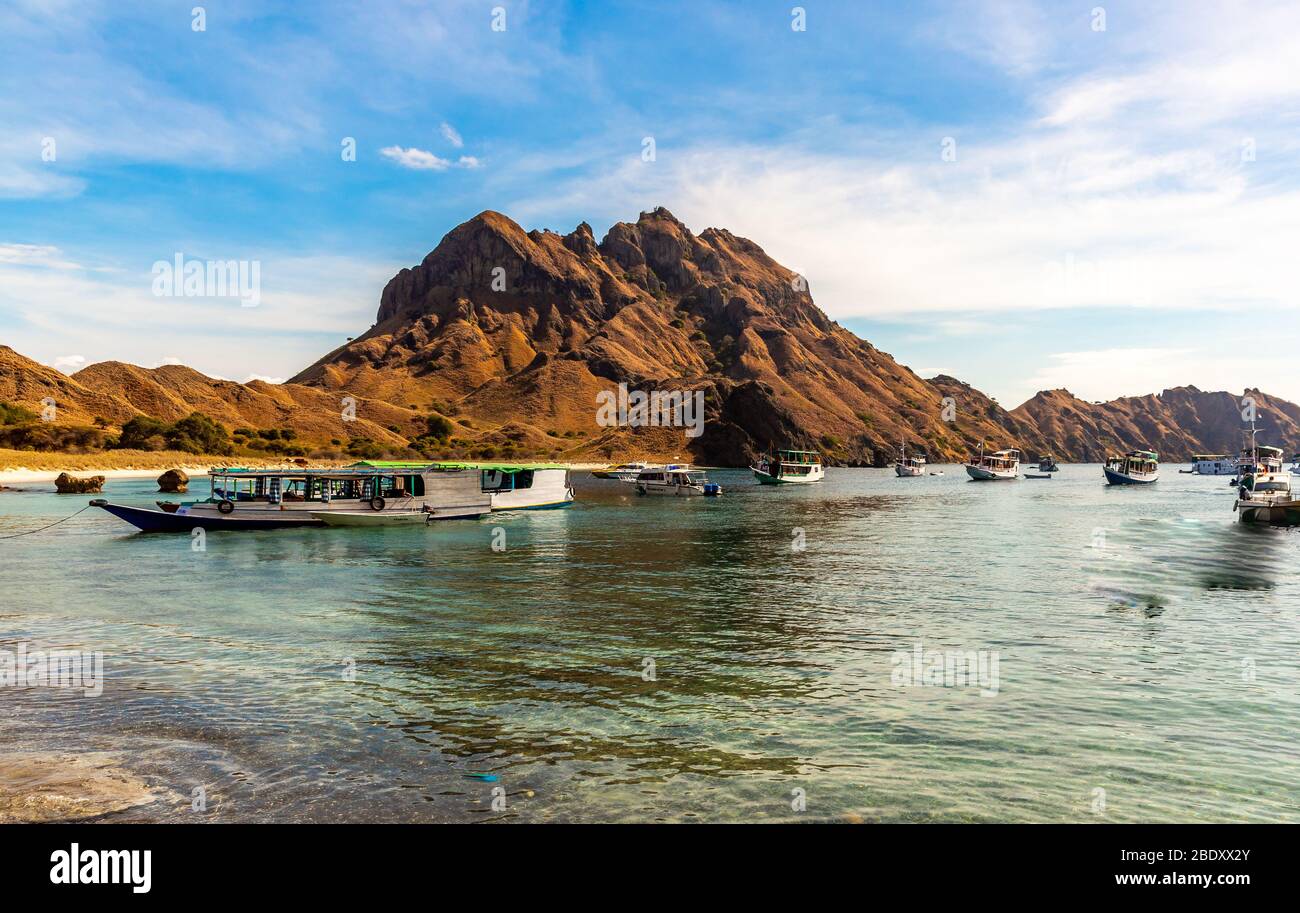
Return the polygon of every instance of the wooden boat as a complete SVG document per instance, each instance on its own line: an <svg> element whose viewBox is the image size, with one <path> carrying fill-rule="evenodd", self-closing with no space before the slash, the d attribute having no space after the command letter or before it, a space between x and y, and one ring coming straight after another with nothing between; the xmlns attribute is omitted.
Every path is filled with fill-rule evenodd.
<svg viewBox="0 0 1300 913"><path fill-rule="evenodd" d="M440 461L431 465L446 469L477 471L480 475L481 490L490 497L492 511L518 510L568 507L574 500L569 468L563 464L541 463L508 463ZM405 469L421 464L405 461L366 461L354 465L371 467L383 470Z"/></svg>
<svg viewBox="0 0 1300 913"><path fill-rule="evenodd" d="M919 477L925 475L926 459L923 455L909 458L906 451L906 444L904 443L901 450L901 454L895 463L896 475L901 478L912 477Z"/></svg>
<svg viewBox="0 0 1300 913"><path fill-rule="evenodd" d="M377 465L358 464L342 469L269 469L217 468L209 471L209 497L156 510L112 503L102 498L89 502L146 532L191 532L194 528L244 530L323 526L319 513L405 514L428 511L433 519L477 518L491 511L491 495L483 491L479 472L472 470L421 463L383 468Z"/></svg>
<svg viewBox="0 0 1300 913"><path fill-rule="evenodd" d="M824 480L824 470L819 453L812 451L788 450L777 450L774 457L762 456L756 465L750 467L756 479L762 484L769 485L792 484L805 484Z"/></svg>
<svg viewBox="0 0 1300 913"><path fill-rule="evenodd" d="M1019 474L1020 452L1015 449L1000 450L986 455L981 444L980 454L971 457L965 468L972 481L1016 480Z"/></svg>
<svg viewBox="0 0 1300 913"><path fill-rule="evenodd" d="M1252 444L1241 451L1241 456L1237 462L1237 475L1242 476L1249 474L1272 473L1281 472L1283 463L1283 450L1278 447ZM1251 433L1252 443L1256 432L1252 426Z"/></svg>
<svg viewBox="0 0 1300 913"><path fill-rule="evenodd" d="M1052 474L1037 474L1025 473L1023 477L1027 479L1052 480Z"/></svg>
<svg viewBox="0 0 1300 913"><path fill-rule="evenodd" d="M1104 477L1108 484L1117 485L1150 484L1158 481L1158 457L1154 451L1142 450L1133 450L1122 456L1111 456L1103 467Z"/></svg>
<svg viewBox="0 0 1300 913"><path fill-rule="evenodd" d="M684 467L673 468L652 468L642 471L635 482L638 493L642 495L680 496L718 496L723 492L720 485L710 482L702 471L694 470Z"/></svg>
<svg viewBox="0 0 1300 913"><path fill-rule="evenodd" d="M1040 473L1054 473L1060 470L1052 455L1049 455L1040 461L1038 469Z"/></svg>

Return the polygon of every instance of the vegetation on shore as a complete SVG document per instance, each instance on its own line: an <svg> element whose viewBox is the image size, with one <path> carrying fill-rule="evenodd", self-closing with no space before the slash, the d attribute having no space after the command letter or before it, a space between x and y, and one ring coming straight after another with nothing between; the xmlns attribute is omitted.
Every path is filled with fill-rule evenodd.
<svg viewBox="0 0 1300 913"><path fill-rule="evenodd" d="M439 412L430 412L419 426L406 433L404 445L362 436L324 441L304 439L295 429L237 427L233 430L199 411L171 423L146 415L136 415L117 427L98 417L91 426L47 422L23 406L0 402L0 454L5 468L46 469L113 469L165 467L197 462L238 462L249 465L273 465L292 459L331 462L348 462L361 459L461 459L468 460L561 458L563 440L540 450L510 429L499 429L495 442L458 438L461 427ZM402 430L395 426L388 429L396 435Z"/></svg>

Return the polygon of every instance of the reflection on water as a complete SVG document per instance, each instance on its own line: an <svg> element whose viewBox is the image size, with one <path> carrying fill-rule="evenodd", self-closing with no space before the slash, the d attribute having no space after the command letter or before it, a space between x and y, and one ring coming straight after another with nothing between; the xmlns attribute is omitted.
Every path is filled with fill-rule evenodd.
<svg viewBox="0 0 1300 913"><path fill-rule="evenodd" d="M973 484L952 468L946 475L901 480L880 470L832 470L823 485L761 489L742 473L716 473L727 492L721 499L640 499L619 483L579 479L579 503L567 510L524 512L424 528L208 534L206 552L192 552L188 537L136 535L97 511L46 534L1 543L7 592L0 613L0 648L22 643L104 651L106 691L93 701L46 689L0 689L0 751L105 752L154 788L155 801L111 818L188 821L195 786L210 796L205 820L1092 820L1092 790L1107 789L1107 820L1294 820L1297 758L1295 532L1234 524L1229 490L1194 476L1122 492L1106 491L1096 467L1068 467L1050 483ZM895 655L916 650L995 653L1001 664L996 696L961 686L899 687L890 677ZM55 494L7 493L0 497L0 532L35 527L81 506ZM116 482L108 495L149 504L152 485ZM794 788L807 793L807 812L792 810ZM505 551L492 550L493 529L505 530ZM492 808L494 786L507 795L506 810Z"/></svg>

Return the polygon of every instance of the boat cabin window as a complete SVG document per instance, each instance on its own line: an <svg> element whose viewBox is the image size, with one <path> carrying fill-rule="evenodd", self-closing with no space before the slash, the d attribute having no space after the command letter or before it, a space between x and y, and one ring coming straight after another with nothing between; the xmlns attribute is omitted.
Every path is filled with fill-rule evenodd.
<svg viewBox="0 0 1300 913"><path fill-rule="evenodd" d="M508 491L532 488L534 478L534 470L528 469L522 469L512 473L499 470L484 470L482 474L482 482L481 486L484 491Z"/></svg>

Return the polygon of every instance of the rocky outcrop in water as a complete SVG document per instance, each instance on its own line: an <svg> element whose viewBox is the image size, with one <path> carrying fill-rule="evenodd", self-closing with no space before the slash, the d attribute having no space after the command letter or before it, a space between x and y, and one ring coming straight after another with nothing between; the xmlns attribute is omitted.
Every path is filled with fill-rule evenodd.
<svg viewBox="0 0 1300 913"><path fill-rule="evenodd" d="M56 492L61 494L66 493L100 493L106 480L103 475L98 475L81 478L74 477L63 471L55 480Z"/></svg>
<svg viewBox="0 0 1300 913"><path fill-rule="evenodd" d="M158 492L171 493L187 493L189 479L188 475L179 469L169 469L157 478Z"/></svg>

